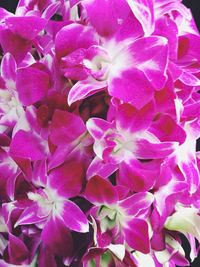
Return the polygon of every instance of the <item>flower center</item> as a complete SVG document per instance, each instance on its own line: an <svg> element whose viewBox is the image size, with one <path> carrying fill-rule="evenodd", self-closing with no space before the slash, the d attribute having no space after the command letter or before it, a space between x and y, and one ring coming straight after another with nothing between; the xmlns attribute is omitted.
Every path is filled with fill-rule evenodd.
<svg viewBox="0 0 200 267"><path fill-rule="evenodd" d="M17 107L19 104L16 98L7 90L1 90L0 88L0 109L1 109L3 113L7 113L13 108Z"/></svg>

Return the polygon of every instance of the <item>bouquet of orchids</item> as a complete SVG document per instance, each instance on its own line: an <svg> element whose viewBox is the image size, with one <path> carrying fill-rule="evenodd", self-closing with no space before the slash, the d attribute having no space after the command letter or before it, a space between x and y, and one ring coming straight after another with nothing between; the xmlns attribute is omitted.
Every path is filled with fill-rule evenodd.
<svg viewBox="0 0 200 267"><path fill-rule="evenodd" d="M196 151L196 142L200 135L200 37L190 11L178 0L20 0L14 14L0 7L0 38L1 56L0 79L0 267L65 267L163 267L188 266L198 256L200 237L200 153ZM183 240L187 240L190 246L189 257L185 255Z"/></svg>

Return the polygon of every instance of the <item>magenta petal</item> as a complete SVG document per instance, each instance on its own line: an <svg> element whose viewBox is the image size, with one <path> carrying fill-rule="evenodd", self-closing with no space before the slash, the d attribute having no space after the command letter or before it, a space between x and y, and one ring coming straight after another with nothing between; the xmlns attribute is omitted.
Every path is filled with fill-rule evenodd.
<svg viewBox="0 0 200 267"><path fill-rule="evenodd" d="M188 184L189 186L190 184L190 192L193 193L196 191L199 185L200 181L199 182L200 173L196 163L196 158L192 155L190 155L187 160L186 157L184 162L184 160L179 162L179 167L185 178Z"/></svg>
<svg viewBox="0 0 200 267"><path fill-rule="evenodd" d="M38 266L41 267L47 267L45 266L52 267L57 267L57 264L55 259L55 255L54 255L49 247L42 245L40 248L38 255Z"/></svg>
<svg viewBox="0 0 200 267"><path fill-rule="evenodd" d="M154 35L166 37L168 39L169 51L169 55L170 59L172 59L176 60L177 58L178 40L178 29L176 24L172 19L167 16L163 16L156 21L155 32L154 30Z"/></svg>
<svg viewBox="0 0 200 267"><path fill-rule="evenodd" d="M22 62L21 61L25 56L31 48L31 42L26 40L19 36L11 32L10 30L6 29L0 31L0 43L4 52L5 53L9 52L10 53L15 57L16 61Z"/></svg>
<svg viewBox="0 0 200 267"><path fill-rule="evenodd" d="M161 89L165 85L166 79L166 72L168 53L168 43L166 38L162 37L152 36L153 37L141 38L137 40L128 47L128 52L132 55L133 59L133 66L144 72L149 82L153 85L155 89Z"/></svg>
<svg viewBox="0 0 200 267"><path fill-rule="evenodd" d="M148 226L147 222L142 219L137 218L133 218L131 221L127 222L127 223L126 227L123 228L124 236L125 234L125 239L129 246L134 249L139 251L145 254L148 254L150 251L150 246L148 230Z"/></svg>
<svg viewBox="0 0 200 267"><path fill-rule="evenodd" d="M151 240L151 245L153 249L157 251L161 251L165 249L166 248L165 239L165 235L164 230L160 232L156 232L156 231L154 232L152 237ZM159 220L158 223L159 225Z"/></svg>
<svg viewBox="0 0 200 267"><path fill-rule="evenodd" d="M64 111L58 110L56 110L53 115L52 122L50 127L51 133L50 138L52 143L56 145L66 145L67 147L67 143L69 143L73 141L85 132L86 130L84 123L80 117L72 113Z"/></svg>
<svg viewBox="0 0 200 267"><path fill-rule="evenodd" d="M68 97L68 104L70 105L75 102L86 98L92 95L105 89L105 88L107 84L105 81L97 81L91 77L87 79L82 81L77 82L74 86L70 89Z"/></svg>
<svg viewBox="0 0 200 267"><path fill-rule="evenodd" d="M17 89L19 96L19 98L23 105L30 105L40 100L44 97L45 97L50 86L50 78L47 72L41 69L40 70L40 65L34 65L24 68L18 69L17 73L16 84Z"/></svg>
<svg viewBox="0 0 200 267"><path fill-rule="evenodd" d="M111 77L110 76L110 80L108 84L108 91L110 95L120 99L121 100L125 102L131 102L132 105L138 109L142 108L144 105L151 101L153 96L154 90L151 84L147 79L142 71L138 69L132 68L128 70L121 71L120 76L113 75L115 76Z"/></svg>
<svg viewBox="0 0 200 267"><path fill-rule="evenodd" d="M61 29L56 36L55 43L56 52L59 59L62 57L67 55L79 48L88 48L92 45L97 44L97 40L94 31L91 27L73 23L71 24L66 26Z"/></svg>
<svg viewBox="0 0 200 267"><path fill-rule="evenodd" d="M41 238L45 245L49 247L55 254L63 256L69 255L71 251L72 253L73 247L73 242L71 234L69 230L64 224L62 220L56 217L52 217L51 219L50 217L44 228L42 232Z"/></svg>
<svg viewBox="0 0 200 267"><path fill-rule="evenodd" d="M178 143L176 142L169 142L151 143L145 139L140 139L135 142L136 144L136 151L134 152L136 157L140 159L155 159L164 158L174 152L177 147L178 147Z"/></svg>
<svg viewBox="0 0 200 267"><path fill-rule="evenodd" d="M117 128L128 130L132 132L132 133L135 132L147 129L150 125L152 122L154 114L154 107L153 102L150 102L142 108L143 109L138 110L131 105L129 104L124 104L119 106L118 111L116 115L116 120Z"/></svg>
<svg viewBox="0 0 200 267"><path fill-rule="evenodd" d="M20 238L19 238L15 236L10 233L9 236L8 252L9 258L9 262L15 264L22 264L26 259L27 261L28 255L29 257L29 252L27 248Z"/></svg>
<svg viewBox="0 0 200 267"><path fill-rule="evenodd" d="M143 211L149 208L153 202L154 200L154 198L152 194L148 192L139 192L141 193L137 193L129 197L124 200L120 201L119 205L121 206L126 213L128 215L135 216L141 213L141 211Z"/></svg>
<svg viewBox="0 0 200 267"><path fill-rule="evenodd" d="M40 216L38 214L38 210L41 208L36 204L33 205L25 209L20 216L15 225L15 227L19 225L24 225L35 224L40 223L45 220L48 215L48 212L46 215Z"/></svg>
<svg viewBox="0 0 200 267"><path fill-rule="evenodd" d="M112 123L108 122L105 120L98 118L92 118L87 121L86 126L89 132L95 140L96 139L101 139L110 128L112 128Z"/></svg>
<svg viewBox="0 0 200 267"><path fill-rule="evenodd" d="M110 162L105 162L97 157L95 157L89 166L87 170L87 177L88 179L96 175L103 177L101 178L106 178L108 177L115 172L118 168L118 166L114 164L108 163Z"/></svg>
<svg viewBox="0 0 200 267"><path fill-rule="evenodd" d="M61 4L60 2L55 3L57 2L50 4L45 10L42 15L42 19L43 18L47 20L50 20L52 16L56 13L59 8Z"/></svg>
<svg viewBox="0 0 200 267"><path fill-rule="evenodd" d="M60 196L68 198L77 196L80 192L82 187L83 182L84 174L83 164L81 162L75 161L75 159L72 160L69 160L62 165L54 169L50 172L48 182L48 186L53 189L51 190L56 190L57 194Z"/></svg>
<svg viewBox="0 0 200 267"><path fill-rule="evenodd" d="M87 219L85 215L78 206L71 201L67 200L65 200L62 205L61 210L58 217L62 219L65 226L74 231L85 233L89 231L89 224Z"/></svg>
<svg viewBox="0 0 200 267"><path fill-rule="evenodd" d="M70 4L71 8L72 7L80 2L80 0L69 0Z"/></svg>
<svg viewBox="0 0 200 267"><path fill-rule="evenodd" d="M113 34L118 29L120 25L118 21L121 19L121 21L128 15L129 11L128 5L127 5L126 1L120 0L109 1L103 0L95 0L91 1L85 0L87 1L83 1L83 4L86 9L88 17L90 21L90 22L100 35L104 36L108 36Z"/></svg>
<svg viewBox="0 0 200 267"><path fill-rule="evenodd" d="M151 127L150 130L155 136L159 138L160 141L175 141L180 143L181 144L185 141L186 137L186 133L177 123L171 116L167 115L163 115L153 122Z"/></svg>
<svg viewBox="0 0 200 267"><path fill-rule="evenodd" d="M86 186L85 197L91 202L98 205L99 204L115 204L118 200L118 196L117 192L112 184L108 181L98 176L95 176L89 180Z"/></svg>
<svg viewBox="0 0 200 267"><path fill-rule="evenodd" d="M11 16L7 18L6 19L6 23L8 27L13 33L18 35L25 39L29 40L33 40L41 30L43 30L44 27L46 23L46 20L38 17L30 16L16 17L18 16Z"/></svg>
<svg viewBox="0 0 200 267"><path fill-rule="evenodd" d="M119 184L126 186L135 192L143 192L148 191L153 187L156 182L156 179L159 174L160 164L159 159L158 161L154 160L149 162L142 163L136 159L132 159L127 162L121 162L119 168L119 175L118 180Z"/></svg>
<svg viewBox="0 0 200 267"><path fill-rule="evenodd" d="M44 158L46 154L46 150L44 142L40 137L30 132L26 132L22 130L21 130L17 132L13 138L10 147L10 154L15 157L28 158L32 160L40 160Z"/></svg>
<svg viewBox="0 0 200 267"><path fill-rule="evenodd" d="M200 79L198 78L194 75L188 72L183 71L179 78L184 84L191 86L200 86Z"/></svg>
<svg viewBox="0 0 200 267"><path fill-rule="evenodd" d="M140 22L146 35L148 36L153 32L154 28L154 12L153 1L151 0L137 0L133 1L129 0L127 1L133 13Z"/></svg>
<svg viewBox="0 0 200 267"><path fill-rule="evenodd" d="M9 12L5 9L1 7L0 8L0 21L4 21L5 18L8 17L12 16L13 14Z"/></svg>
<svg viewBox="0 0 200 267"><path fill-rule="evenodd" d="M9 89L11 88L13 89L15 79L16 75L16 71L17 67L14 57L9 53L6 53L3 57L1 63L1 74L4 79L6 82L6 84Z"/></svg>

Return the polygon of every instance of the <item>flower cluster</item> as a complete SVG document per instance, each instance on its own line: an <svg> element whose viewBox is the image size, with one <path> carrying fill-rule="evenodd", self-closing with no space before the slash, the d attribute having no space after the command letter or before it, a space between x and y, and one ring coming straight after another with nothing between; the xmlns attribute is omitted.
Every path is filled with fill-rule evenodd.
<svg viewBox="0 0 200 267"><path fill-rule="evenodd" d="M0 81L0 267L65 267L165 267L186 266L198 256L200 236L200 153L196 151L196 142L200 135L200 43L200 37L190 11L178 0L20 0L14 14L0 8L0 36L1 58ZM186 238L190 245L190 259L185 256L183 242Z"/></svg>

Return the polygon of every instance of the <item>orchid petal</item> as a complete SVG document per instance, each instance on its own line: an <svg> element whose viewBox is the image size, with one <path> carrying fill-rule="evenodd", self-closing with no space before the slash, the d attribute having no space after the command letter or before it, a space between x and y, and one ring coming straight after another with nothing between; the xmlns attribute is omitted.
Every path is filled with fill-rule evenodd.
<svg viewBox="0 0 200 267"><path fill-rule="evenodd" d="M191 234L199 240L200 240L200 227L199 229L200 223L200 217L198 214L198 210L191 208L183 207L179 206L175 212L175 213L168 217L166 222L165 224L165 228L169 230L179 231L180 232L185 234L189 233Z"/></svg>
<svg viewBox="0 0 200 267"><path fill-rule="evenodd" d="M149 237L148 230L148 224L142 219L137 218L133 218L131 221L127 222L127 223L126 227L123 228L124 236L125 234L125 239L129 246L134 249L139 251L145 254L148 254L150 251Z"/></svg>
<svg viewBox="0 0 200 267"><path fill-rule="evenodd" d="M108 205L113 204L118 200L118 196L117 192L110 182L100 177L96 176L89 180L86 186L85 197L91 202L97 205L102 204Z"/></svg>
<svg viewBox="0 0 200 267"><path fill-rule="evenodd" d="M145 34L148 36L153 32L154 28L154 18L153 1L151 0L138 0L134 1L128 0L127 1L133 13L140 22L142 24Z"/></svg>
<svg viewBox="0 0 200 267"><path fill-rule="evenodd" d="M80 208L71 201L67 200L68 201L64 201L64 203L60 204L61 206L60 208L58 203L58 205L59 215L58 213L59 218L61 218L66 227L74 231L85 233L89 231L89 224L87 219L85 215L80 209ZM61 207L61 211L60 209Z"/></svg>

